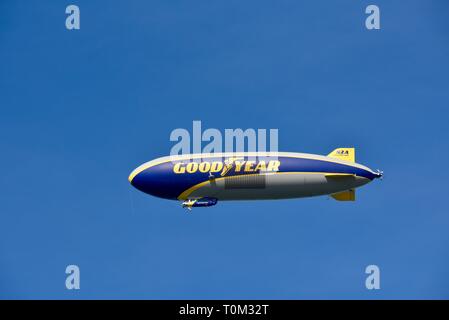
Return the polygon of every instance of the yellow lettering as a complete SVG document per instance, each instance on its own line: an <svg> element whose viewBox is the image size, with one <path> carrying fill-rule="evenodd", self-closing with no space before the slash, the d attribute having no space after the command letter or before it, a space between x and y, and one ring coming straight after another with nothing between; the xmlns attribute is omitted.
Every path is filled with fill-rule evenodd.
<svg viewBox="0 0 449 320"><path fill-rule="evenodd" d="M199 164L199 171L203 173L208 172L210 170L211 166L212 165L208 162L203 162Z"/></svg>
<svg viewBox="0 0 449 320"><path fill-rule="evenodd" d="M213 162L210 169L210 172L217 172L221 171L223 167L223 163L221 162Z"/></svg>
<svg viewBox="0 0 449 320"><path fill-rule="evenodd" d="M197 171L198 169L198 163L196 162L190 162L186 167L187 172L189 173L193 173Z"/></svg>
<svg viewBox="0 0 449 320"><path fill-rule="evenodd" d="M245 161L239 162L241 161L236 161L234 162L235 164L235 172L240 172L240 169L241 171L243 164L244 166Z"/></svg>
<svg viewBox="0 0 449 320"><path fill-rule="evenodd" d="M257 165L254 171L258 172L259 171L266 171L266 165L265 161L260 161Z"/></svg>
<svg viewBox="0 0 449 320"><path fill-rule="evenodd" d="M251 172L254 170L253 167L254 163L255 165L255 161L247 161L245 167L245 172Z"/></svg>
<svg viewBox="0 0 449 320"><path fill-rule="evenodd" d="M203 173L210 172L218 172L222 171L224 166L222 162L216 161L211 163L209 162L202 162L198 164L197 162L191 162L186 165L183 163L176 163L173 167L173 172L177 174L181 174L186 172L190 173L194 173L198 171L198 170ZM243 168L245 172L250 172L279 171L280 161L274 160L270 160L267 165L265 161L259 161L256 166L255 161L234 161L235 168L235 172L240 172Z"/></svg>
<svg viewBox="0 0 449 320"><path fill-rule="evenodd" d="M276 160L270 160L267 168L267 171L279 171L280 162Z"/></svg>
<svg viewBox="0 0 449 320"><path fill-rule="evenodd" d="M185 172L185 168L183 163L176 163L173 168L174 173L179 174L183 173Z"/></svg>

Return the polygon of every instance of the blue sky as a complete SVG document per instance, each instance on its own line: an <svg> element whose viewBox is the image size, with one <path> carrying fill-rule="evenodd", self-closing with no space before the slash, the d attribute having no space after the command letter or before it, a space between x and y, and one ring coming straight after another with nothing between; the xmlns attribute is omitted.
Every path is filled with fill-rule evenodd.
<svg viewBox="0 0 449 320"><path fill-rule="evenodd" d="M449 298L449 214L447 204L448 161L449 45L448 3L444 1L293 1L76 1L71 2L41 1L4 1L0 6L0 138L2 174L0 180L0 298L152 298L235 298L286 299L325 298ZM223 202L212 208L186 213L179 204L145 195L130 186L126 177L137 165L170 152L169 133L176 128L191 128L193 120L201 120L204 128L279 128L279 150L325 154L340 146L356 146L358 162L385 171L385 178L358 189L356 203L341 203L324 197L279 201L251 202ZM365 30L365 7L373 2L381 8L381 31ZM73 2L81 8L81 30L65 30L65 7ZM364 287L366 265L377 264L381 271L381 290L369 291ZM81 291L65 289L65 267L73 263L81 268Z"/></svg>

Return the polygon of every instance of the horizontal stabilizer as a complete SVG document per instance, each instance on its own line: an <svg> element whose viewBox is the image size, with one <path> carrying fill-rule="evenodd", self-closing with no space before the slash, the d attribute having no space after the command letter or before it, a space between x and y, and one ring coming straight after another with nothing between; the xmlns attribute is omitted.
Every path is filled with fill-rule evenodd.
<svg viewBox="0 0 449 320"><path fill-rule="evenodd" d="M338 148L336 149L327 155L327 157L329 157L337 159L351 162L355 162L355 148Z"/></svg>
<svg viewBox="0 0 449 320"><path fill-rule="evenodd" d="M340 201L355 201L355 190L353 189L350 190L338 193L332 194L331 195L335 200Z"/></svg>

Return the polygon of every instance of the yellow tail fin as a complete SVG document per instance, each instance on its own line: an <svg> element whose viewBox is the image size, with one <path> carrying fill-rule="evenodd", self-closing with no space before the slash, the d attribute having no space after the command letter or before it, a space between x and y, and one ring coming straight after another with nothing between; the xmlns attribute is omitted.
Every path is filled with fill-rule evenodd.
<svg viewBox="0 0 449 320"><path fill-rule="evenodd" d="M355 162L355 148L338 148L336 149L327 155L329 157L347 161L351 162Z"/></svg>
<svg viewBox="0 0 449 320"><path fill-rule="evenodd" d="M355 201L355 190L353 189L350 190L338 193L332 194L331 195L335 200L340 201Z"/></svg>

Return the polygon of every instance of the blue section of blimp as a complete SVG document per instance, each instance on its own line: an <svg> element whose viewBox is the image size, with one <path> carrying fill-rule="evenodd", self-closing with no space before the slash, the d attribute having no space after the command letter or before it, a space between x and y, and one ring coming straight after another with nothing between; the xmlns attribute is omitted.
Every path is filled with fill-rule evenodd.
<svg viewBox="0 0 449 320"><path fill-rule="evenodd" d="M187 173L177 174L173 172L174 163L170 161L150 167L144 170L136 175L131 182L134 187L146 193L159 197L169 199L177 199L181 193L190 188L209 179L209 173L203 173L198 171L194 173ZM377 176L370 171L344 164L313 159L286 157L279 157L280 164L278 172L311 172L342 173L353 174L372 180ZM235 167L226 174L226 177L238 175L254 174L256 172L244 172L242 168L239 172L235 172ZM220 161L224 161L222 157L216 158L208 158L207 162ZM220 171L214 176L220 178Z"/></svg>
<svg viewBox="0 0 449 320"><path fill-rule="evenodd" d="M304 158L280 157L281 164L279 168L279 172L314 172L337 173L341 173L354 174L358 176L367 178L373 180L376 176L375 174L367 170L348 165L337 163L335 162Z"/></svg>

